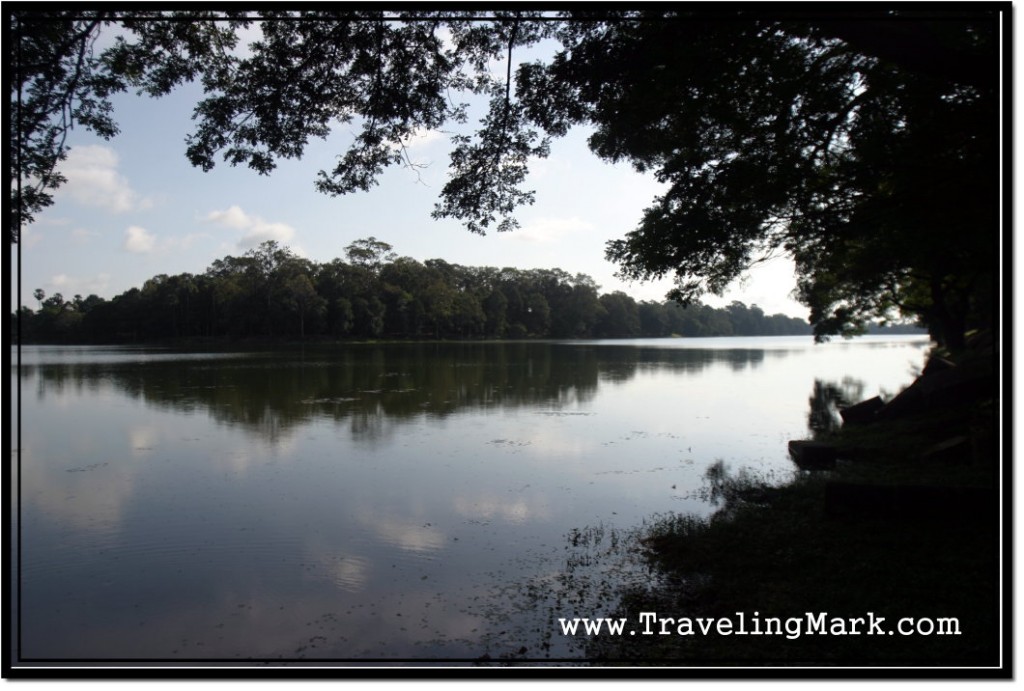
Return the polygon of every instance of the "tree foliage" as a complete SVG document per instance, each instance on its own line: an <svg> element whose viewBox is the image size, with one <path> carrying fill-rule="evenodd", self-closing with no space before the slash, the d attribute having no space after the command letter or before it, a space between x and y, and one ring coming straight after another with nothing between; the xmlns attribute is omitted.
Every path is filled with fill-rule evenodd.
<svg viewBox="0 0 1024 691"><path fill-rule="evenodd" d="M9 81L9 139L11 214L8 239L17 243L23 226L31 223L38 212L53 203L52 192L66 181L57 166L66 157L68 133L77 125L108 140L119 132L110 97L131 88L150 96L163 96L180 84L200 77L209 82L226 69L237 38L235 31L248 23L232 19L234 13L90 10L45 8L20 6L8 12L4 38L12 77ZM119 33L108 47L97 52L97 41L103 32Z"/></svg>
<svg viewBox="0 0 1024 691"><path fill-rule="evenodd" d="M562 270L468 267L433 259L422 262L395 254L387 243L369 237L349 245L349 262L337 258L323 264L302 258L271 240L238 257L228 256L214 261L203 274L158 275L108 301L95 295L67 300L60 292L48 297L37 288L38 311L23 306L19 315L24 342L59 343L107 343L239 339L454 339L635 337L810 334L806 321L780 314L767 316L757 307L736 302L723 310L696 303L685 308L676 302L639 302L622 292L600 295L594 281L584 274L573 276ZM380 261L370 266L350 249L372 247L381 252Z"/></svg>
<svg viewBox="0 0 1024 691"><path fill-rule="evenodd" d="M67 131L74 122L107 137L116 133L108 96L128 88L161 96L183 81L199 80L205 89L185 151L193 164L207 171L221 161L268 174L280 159L301 157L311 138L324 138L340 123L358 129L334 168L318 172L316 186L332 196L370 188L388 165L411 165L404 144L417 132L454 127L450 173L433 216L458 219L472 232L513 229L516 209L534 201L534 191L523 189L530 159L548 155L550 140L580 126L591 128L590 147L603 160L628 162L668 185L646 210L638 227L608 244L607 255L629 279L676 278L671 296L685 304L723 290L752 265L773 253L790 255L797 263L799 297L808 307L817 337L857 332L868 320L901 313L924 319L937 339L956 348L967 328L991 326L997 269L999 140L999 12L984 5L976 10L859 8L775 10L684 8L570 10L563 13L440 11L402 12L314 10L244 13L42 10L19 7L8 15L16 77L11 81L13 233L51 201ZM551 57L515 65L525 49L544 43ZM487 103L474 133L465 130L473 100ZM99 30L118 30L113 46L94 53ZM246 50L236 49L239 28L262 31ZM506 312L533 299L530 295L506 296ZM354 321L379 309L352 302Z"/></svg>
<svg viewBox="0 0 1024 691"><path fill-rule="evenodd" d="M578 85L563 97L597 104L594 147L606 159L630 159L639 170L653 170L670 187L645 213L638 229L609 244L608 255L630 279L676 275L675 296L687 301L708 291L717 293L759 258L781 250L796 260L799 298L808 306L816 335L856 333L867 320L903 312L922 316L940 341L956 348L968 326L987 325L994 286L997 233L998 112L992 76L997 68L990 22L909 16L902 24L883 23L875 29L892 40L914 35L927 54L959 54L978 71L943 74L917 69L918 63L862 51L829 23L756 21L706 27L696 22L639 24L607 53L597 49L608 40L588 35L580 43L584 50L547 77ZM618 65L617 83L631 82L642 86L624 93L599 77ZM672 47L672 56L639 48L646 45Z"/></svg>

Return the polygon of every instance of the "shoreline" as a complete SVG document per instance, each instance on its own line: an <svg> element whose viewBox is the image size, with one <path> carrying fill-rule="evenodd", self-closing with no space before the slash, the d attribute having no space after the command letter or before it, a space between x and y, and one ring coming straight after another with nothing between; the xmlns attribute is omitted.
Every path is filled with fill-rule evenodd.
<svg viewBox="0 0 1024 691"><path fill-rule="evenodd" d="M641 612L672 620L666 636L596 636L587 643L588 654L598 664L709 664L728 666L795 665L969 667L997 666L1010 625L1002 614L998 584L1004 568L1000 529L1012 510L997 444L997 389L983 388L972 396L869 424L852 424L820 437L837 448L840 459L832 470L804 471L792 481L774 487L751 476L707 475L723 504L708 520L684 514L657 517L639 539L643 555L662 585L624 590L619 610L610 616L635 621ZM836 616L834 635L761 635L736 638L731 632L693 631L694 621L734 621L738 613L784 622L816 613ZM849 621L867 613L878 617L956 620L958 635L894 635L858 635L847 630ZM956 454L936 452L944 440L967 439Z"/></svg>

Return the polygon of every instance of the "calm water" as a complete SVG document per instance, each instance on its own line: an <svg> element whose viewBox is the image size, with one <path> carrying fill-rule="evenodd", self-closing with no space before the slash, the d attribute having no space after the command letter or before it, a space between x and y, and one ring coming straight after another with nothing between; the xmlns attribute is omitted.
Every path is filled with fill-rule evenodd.
<svg viewBox="0 0 1024 691"><path fill-rule="evenodd" d="M923 364L926 338L872 337L814 347L807 337L475 344L361 345L255 352L179 353L155 348L25 347L11 380L20 388L21 456L13 455L16 530L20 531L20 625L15 639L25 660L227 660L239 658L362 661L459 660L516 655L533 659L581 657L577 642L558 635L555 617L599 616L609 589L578 587L601 572L595 544L613 542L657 513L710 511L704 472L715 462L782 482L793 474L785 442L809 435L809 425L827 424L829 391L856 400L900 390ZM641 568L617 576L646 578Z"/></svg>

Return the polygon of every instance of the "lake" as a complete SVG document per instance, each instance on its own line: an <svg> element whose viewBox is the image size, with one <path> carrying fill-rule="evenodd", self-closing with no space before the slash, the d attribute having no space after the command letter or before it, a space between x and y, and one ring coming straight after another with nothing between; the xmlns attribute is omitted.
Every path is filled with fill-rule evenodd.
<svg viewBox="0 0 1024 691"><path fill-rule="evenodd" d="M815 346L809 337L614 340L599 341L321 345L272 350L182 352L161 348L24 346L10 376L20 399L21 454L12 454L18 616L14 642L26 662L145 662L198 664L248 659L349 664L414 664L418 661L462 662L509 657L567 660L583 657L580 641L559 635L557 617L596 616L611 608L617 580L651 578L642 565L611 554L652 516L673 512L710 513L715 507L704 475L712 464L783 483L796 473L786 443L835 422L835 402L895 394L921 370L929 343L925 337L873 336Z"/></svg>

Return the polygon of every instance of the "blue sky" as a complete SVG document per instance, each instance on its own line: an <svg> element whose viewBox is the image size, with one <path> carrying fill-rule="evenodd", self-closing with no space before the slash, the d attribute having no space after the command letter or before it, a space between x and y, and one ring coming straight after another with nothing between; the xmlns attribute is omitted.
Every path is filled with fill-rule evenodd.
<svg viewBox="0 0 1024 691"><path fill-rule="evenodd" d="M550 157L533 162L527 188L536 190L536 203L519 211L520 229L510 233L471 234L455 220L435 221L430 216L445 181L450 145L448 135L431 131L410 143L410 156L425 168L415 171L394 167L386 172L372 191L331 198L313 189L317 170L329 169L351 138L352 127L339 124L327 141L311 140L302 161L283 161L269 177L222 163L207 174L191 166L185 156L185 136L193 130L192 109L202 92L195 86L185 86L161 100L122 94L114 103L120 134L107 142L80 129L71 132L69 158L60 166L69 181L55 193L56 202L22 233L22 303L37 308L31 291L111 298L157 274L202 273L215 259L242 253L270 238L317 262L344 256L344 248L354 240L371 236L392 244L397 254L422 260L437 258L462 265L528 268L559 268L593 277L603 293L621 289L638 300L662 300L672 282L625 283L613 277L617 267L604 259L605 243L629 233L662 187L651 176L638 174L628 164L608 165L587 150L586 131L576 130L552 144ZM735 299L764 309L806 318L807 310L789 297L795 283L790 262L774 260L756 270L722 298L708 297L705 302L719 306Z"/></svg>

